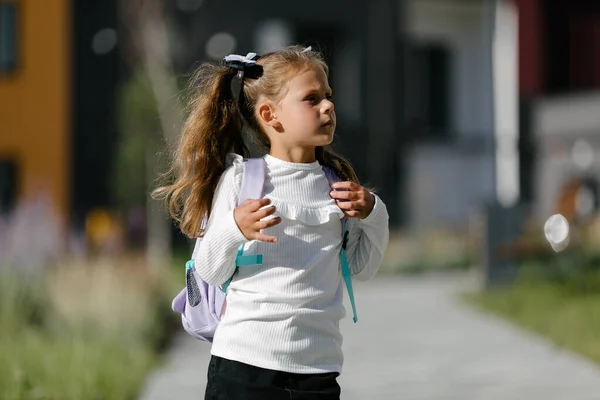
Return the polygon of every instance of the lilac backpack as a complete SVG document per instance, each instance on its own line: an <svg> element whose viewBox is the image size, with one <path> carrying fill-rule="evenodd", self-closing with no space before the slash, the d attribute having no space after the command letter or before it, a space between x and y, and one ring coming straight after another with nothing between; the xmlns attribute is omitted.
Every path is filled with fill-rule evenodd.
<svg viewBox="0 0 600 400"><path fill-rule="evenodd" d="M186 263L186 285L172 301L172 310L181 314L183 327L189 334L198 339L205 341L212 342L215 332L226 307L226 291L232 277L220 287L211 286L200 278L195 268L195 255L202 239L197 239L192 259ZM265 169L264 158L252 158L244 161L244 167L238 205L247 199L259 199L263 197L263 190L265 178ZM342 268L342 273L348 292L353 311L353 320L357 323L357 317L350 272L346 256L346 247L348 236L345 218L341 220L343 228L343 241L340 253ZM235 262L236 268L262 264L262 255L243 255L243 249L244 245L240 245ZM324 170L330 183L337 181L337 177L329 169Z"/></svg>

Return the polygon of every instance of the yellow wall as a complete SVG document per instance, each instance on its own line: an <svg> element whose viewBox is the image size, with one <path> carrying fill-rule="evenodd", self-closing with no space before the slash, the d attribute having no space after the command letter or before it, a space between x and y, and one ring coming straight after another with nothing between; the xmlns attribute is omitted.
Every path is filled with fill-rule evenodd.
<svg viewBox="0 0 600 400"><path fill-rule="evenodd" d="M7 75L0 73L0 158L14 155L16 159L19 187L18 200L23 200L36 193L39 188L47 189L55 207L63 219L67 215L69 195L70 123L70 5L70 0L15 0L18 7L18 40L17 44L18 66L15 72Z"/></svg>

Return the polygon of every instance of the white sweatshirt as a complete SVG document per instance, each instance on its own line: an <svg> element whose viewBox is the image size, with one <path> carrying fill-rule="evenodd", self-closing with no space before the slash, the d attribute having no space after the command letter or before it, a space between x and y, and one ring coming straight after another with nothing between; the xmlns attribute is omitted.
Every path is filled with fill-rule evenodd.
<svg viewBox="0 0 600 400"><path fill-rule="evenodd" d="M228 159L231 165L222 175L216 190L204 240L197 246L193 256L198 274L211 285L221 285L235 272L234 262L239 245L245 244L244 254L263 254L263 265L239 268L228 289L226 310L216 332L211 353L216 356L268 369L297 373L341 372L343 360L339 322L345 315L343 301L345 286L341 273L340 252L342 241L341 211L329 194L331 190L327 179L319 163L293 163L266 156L266 174L264 192L276 209L275 216L282 217L282 223L265 230L265 234L276 236L279 242L269 243L247 240L236 225L232 211L237 205L242 178L243 160L239 155L229 154ZM368 280L376 273L388 243L388 215L385 204L376 196L375 205L370 215L363 220L352 218L348 220L349 237L347 256L353 279ZM360 294L356 300L360 315Z"/></svg>

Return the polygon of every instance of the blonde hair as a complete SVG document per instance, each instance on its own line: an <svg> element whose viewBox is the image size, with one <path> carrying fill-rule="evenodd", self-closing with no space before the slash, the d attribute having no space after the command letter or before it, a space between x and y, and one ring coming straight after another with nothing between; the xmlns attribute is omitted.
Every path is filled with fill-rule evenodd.
<svg viewBox="0 0 600 400"><path fill-rule="evenodd" d="M170 214L177 223L181 231L189 237L203 236L202 220L210 215L214 192L220 178L226 167L226 155L231 152L247 157L249 153L242 134L240 114L254 135L257 142L268 150L270 146L269 140L262 130L255 116L254 108L259 98L263 97L275 103L285 96L285 82L296 73L307 68L322 68L328 74L328 68L320 53L296 45L260 57L256 63L262 67L262 75L257 79L244 77L243 88L243 101L239 102L232 96L231 81L238 72L228 67L206 63L202 64L191 77L190 84L192 94L187 109L188 115L183 127L170 169L162 178L171 182L157 188L153 193L154 198L163 199ZM331 169L343 180L348 180L358 183L358 178L350 163L327 147L316 148L316 158L322 165Z"/></svg>

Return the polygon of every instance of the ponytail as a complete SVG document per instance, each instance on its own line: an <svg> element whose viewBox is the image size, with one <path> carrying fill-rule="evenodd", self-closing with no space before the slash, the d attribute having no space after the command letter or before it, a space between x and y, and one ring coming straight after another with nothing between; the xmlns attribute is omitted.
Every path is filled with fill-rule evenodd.
<svg viewBox="0 0 600 400"><path fill-rule="evenodd" d="M198 237L203 235L202 220L210 215L214 192L220 178L226 167L226 155L231 152L248 157L248 150L243 140L238 107L231 91L231 80L235 74L230 68L207 63L200 66L190 80L190 86L193 92L188 107L188 114L175 150L171 167L162 177L163 181L175 179L170 183L159 187L153 191L153 197L164 201L170 215L177 223L181 231L189 237Z"/></svg>

